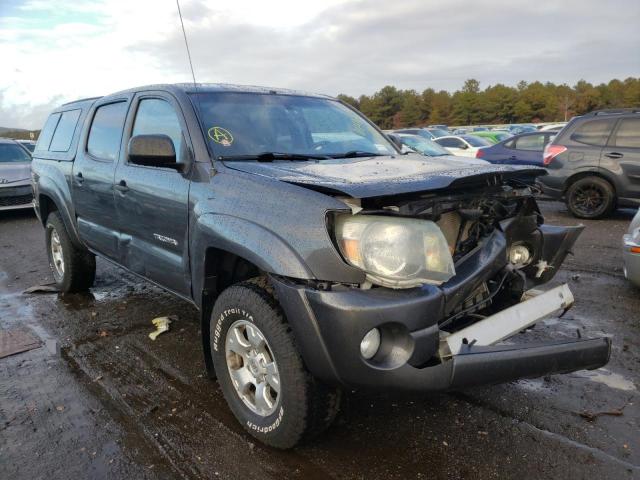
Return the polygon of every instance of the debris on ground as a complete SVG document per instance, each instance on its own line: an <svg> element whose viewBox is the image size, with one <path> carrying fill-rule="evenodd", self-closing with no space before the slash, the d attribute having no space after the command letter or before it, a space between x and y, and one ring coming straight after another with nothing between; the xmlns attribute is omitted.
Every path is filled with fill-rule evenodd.
<svg viewBox="0 0 640 480"><path fill-rule="evenodd" d="M169 316L158 317L152 320L152 322L156 327L156 330L148 335L151 340L154 340L161 334L169 330L169 325L178 318L174 315Z"/></svg>
<svg viewBox="0 0 640 480"><path fill-rule="evenodd" d="M16 329L0 330L0 358L6 357L40 347L42 344L40 340L24 328L14 328Z"/></svg>
<svg viewBox="0 0 640 480"><path fill-rule="evenodd" d="M588 421L593 422L597 417L606 415L609 416L622 416L624 407L618 409L614 409L607 411L594 412L590 412L585 410L581 412L577 412L578 415Z"/></svg>
<svg viewBox="0 0 640 480"><path fill-rule="evenodd" d="M59 293L58 289L54 283L38 285L30 287L23 291L23 294L47 293Z"/></svg>

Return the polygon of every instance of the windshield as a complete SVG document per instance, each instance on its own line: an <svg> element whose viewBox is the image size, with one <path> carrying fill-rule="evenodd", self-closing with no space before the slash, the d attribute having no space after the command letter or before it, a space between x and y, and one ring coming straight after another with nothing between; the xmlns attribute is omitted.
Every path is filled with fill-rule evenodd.
<svg viewBox="0 0 640 480"><path fill-rule="evenodd" d="M473 147L477 147L490 146L491 144L490 142L483 138L471 135L464 135L460 137L462 138Z"/></svg>
<svg viewBox="0 0 640 480"><path fill-rule="evenodd" d="M20 146L16 144L10 143L0 143L0 163L10 163L27 162L31 161L31 158L25 149Z"/></svg>
<svg viewBox="0 0 640 480"><path fill-rule="evenodd" d="M429 131L435 138L444 137L442 136L447 136L450 134L446 131L441 129L437 129L433 128L435 129L429 129Z"/></svg>
<svg viewBox="0 0 640 480"><path fill-rule="evenodd" d="M435 156L450 155L450 152L435 142L416 136L400 136L401 142L413 150L428 156Z"/></svg>
<svg viewBox="0 0 640 480"><path fill-rule="evenodd" d="M361 116L338 101L314 97L273 94L222 92L218 93L199 93L195 102L212 151L218 157L224 159L280 159L331 158L397 154L396 150L387 139Z"/></svg>

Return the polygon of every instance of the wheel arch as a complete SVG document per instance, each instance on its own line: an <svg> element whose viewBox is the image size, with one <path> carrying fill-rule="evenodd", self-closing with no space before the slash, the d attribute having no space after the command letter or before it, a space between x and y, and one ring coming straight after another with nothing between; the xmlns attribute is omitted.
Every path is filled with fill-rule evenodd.
<svg viewBox="0 0 640 480"><path fill-rule="evenodd" d="M592 177L598 177L608 182L613 188L614 194L617 199L617 186L615 180L610 176L600 170L589 170L577 172L566 179L563 190L563 195L565 195L572 184L579 180L583 178Z"/></svg>

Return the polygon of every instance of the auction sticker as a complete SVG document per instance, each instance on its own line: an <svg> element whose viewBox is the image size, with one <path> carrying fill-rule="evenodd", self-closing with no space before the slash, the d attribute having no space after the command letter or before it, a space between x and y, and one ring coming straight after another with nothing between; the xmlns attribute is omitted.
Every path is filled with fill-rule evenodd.
<svg viewBox="0 0 640 480"><path fill-rule="evenodd" d="M208 130L208 136L215 142L220 144L224 146L231 146L234 140L233 136L229 131L224 128L218 126L214 126Z"/></svg>

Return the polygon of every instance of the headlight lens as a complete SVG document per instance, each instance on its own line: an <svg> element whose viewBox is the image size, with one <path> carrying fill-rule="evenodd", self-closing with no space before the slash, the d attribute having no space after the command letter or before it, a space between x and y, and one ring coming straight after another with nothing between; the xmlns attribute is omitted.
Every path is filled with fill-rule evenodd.
<svg viewBox="0 0 640 480"><path fill-rule="evenodd" d="M368 215L339 215L336 219L336 237L340 250L349 263L364 270L372 283L393 288L411 288L425 283L434 284L441 284L455 275L453 262L446 239L437 225L431 221Z"/></svg>

